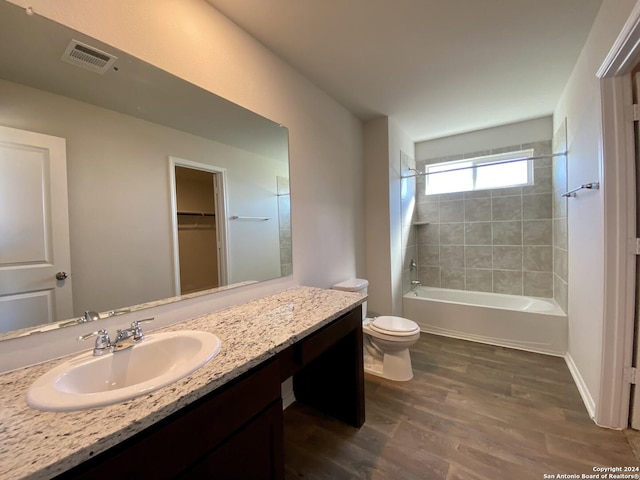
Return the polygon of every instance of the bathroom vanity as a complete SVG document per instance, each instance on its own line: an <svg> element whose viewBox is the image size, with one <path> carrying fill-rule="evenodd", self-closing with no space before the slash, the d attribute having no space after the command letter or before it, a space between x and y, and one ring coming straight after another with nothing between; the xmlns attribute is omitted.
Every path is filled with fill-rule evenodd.
<svg viewBox="0 0 640 480"><path fill-rule="evenodd" d="M167 331L188 329L210 331L222 339L222 348L217 357L191 375L151 394L108 407L83 411L55 413L33 410L25 405L24 395L32 381L61 361L48 362L0 376L0 395L4 396L0 424L4 444L0 449L0 478L113 478L116 471L118 478L284 478L284 459L281 381L293 376L295 398L358 428L364 421L364 378L362 360L361 295L306 287L297 287L286 291L163 329Z"/></svg>

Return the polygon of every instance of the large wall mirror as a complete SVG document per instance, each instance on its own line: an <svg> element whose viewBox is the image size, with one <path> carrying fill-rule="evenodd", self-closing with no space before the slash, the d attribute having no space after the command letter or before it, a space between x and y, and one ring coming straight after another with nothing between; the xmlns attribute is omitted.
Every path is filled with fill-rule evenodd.
<svg viewBox="0 0 640 480"><path fill-rule="evenodd" d="M288 147L288 129L97 40L0 0L0 338L72 323L86 311L116 313L180 298L292 274Z"/></svg>

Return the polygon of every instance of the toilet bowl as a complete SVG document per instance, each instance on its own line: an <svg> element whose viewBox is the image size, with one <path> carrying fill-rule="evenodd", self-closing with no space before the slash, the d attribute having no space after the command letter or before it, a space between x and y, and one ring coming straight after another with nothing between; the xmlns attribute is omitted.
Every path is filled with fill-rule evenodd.
<svg viewBox="0 0 640 480"><path fill-rule="evenodd" d="M420 330L418 325L409 319L393 316L383 316L372 318L366 318L366 301L363 305L363 344L364 368L365 372L395 381L407 381L413 378L413 374L409 349L420 338ZM356 279L334 285L333 289L367 294L368 281L361 279Z"/></svg>
<svg viewBox="0 0 640 480"><path fill-rule="evenodd" d="M413 378L413 374L409 350L420 337L420 329L415 322L401 317L387 316L383 316L370 319L365 318L363 322L363 342L365 346L364 359L366 372L394 381L407 381Z"/></svg>

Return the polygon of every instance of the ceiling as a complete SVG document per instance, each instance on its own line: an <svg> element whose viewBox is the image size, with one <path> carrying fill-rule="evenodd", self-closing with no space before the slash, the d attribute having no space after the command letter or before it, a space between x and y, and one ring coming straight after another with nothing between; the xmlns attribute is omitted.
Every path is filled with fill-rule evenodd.
<svg viewBox="0 0 640 480"><path fill-rule="evenodd" d="M364 121L381 116L389 116L416 142L551 115L585 42L602 0L244 0L206 0Z"/></svg>

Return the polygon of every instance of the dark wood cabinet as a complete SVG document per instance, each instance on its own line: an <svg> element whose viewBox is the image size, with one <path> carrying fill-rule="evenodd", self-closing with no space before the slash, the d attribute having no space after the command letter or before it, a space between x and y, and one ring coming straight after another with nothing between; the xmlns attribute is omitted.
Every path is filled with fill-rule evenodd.
<svg viewBox="0 0 640 480"><path fill-rule="evenodd" d="M284 479L282 406L281 402L275 402L272 406L242 428L216 449L210 453L177 478L182 480L203 479L248 480L253 479Z"/></svg>
<svg viewBox="0 0 640 480"><path fill-rule="evenodd" d="M361 311L358 307L237 378L134 436L59 476L58 479L180 479L267 480L284 478L284 451L281 380L294 376L294 390L297 398L341 420L358 427L364 422L364 378L362 360L362 346Z"/></svg>
<svg viewBox="0 0 640 480"><path fill-rule="evenodd" d="M100 479L111 480L115 477L121 479L169 479L178 478L198 464L206 464L205 460L223 448L227 443L238 446L243 438L246 442L244 453L249 458L262 458L274 449L279 452L270 461L275 464L281 464L282 438L282 408L278 360L274 359L253 369L236 379L118 445L60 476L65 479ZM265 422L280 426L273 431L273 445L268 451L263 444L248 441L249 437L241 433L247 429L256 429L258 425L264 428ZM268 471L261 476L247 478L266 479L282 478L282 475L270 476ZM193 476L189 478L212 478L211 476Z"/></svg>
<svg viewBox="0 0 640 480"><path fill-rule="evenodd" d="M365 420L362 329L361 322L362 315L361 306L355 309L291 346L280 354L282 380L293 376L293 383L296 400L309 405L355 427L361 427Z"/></svg>

